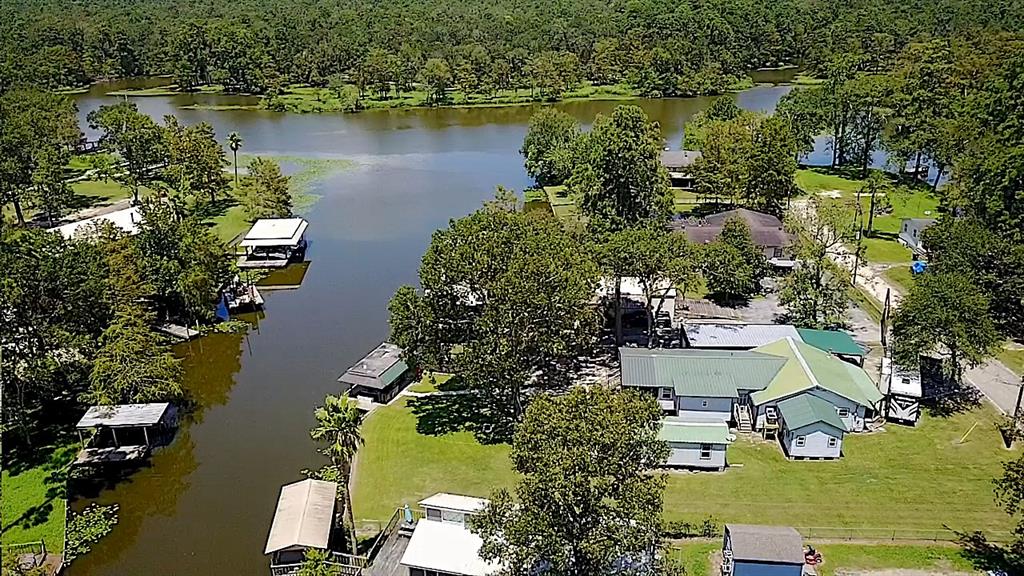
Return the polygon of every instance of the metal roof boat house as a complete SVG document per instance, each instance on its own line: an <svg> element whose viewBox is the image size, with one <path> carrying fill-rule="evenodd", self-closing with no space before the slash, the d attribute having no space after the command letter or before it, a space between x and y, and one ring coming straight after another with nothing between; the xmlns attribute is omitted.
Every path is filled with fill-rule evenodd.
<svg viewBox="0 0 1024 576"><path fill-rule="evenodd" d="M168 403L148 403L143 404L108 405L91 406L76 425L80 441L83 447L74 461L74 465L121 463L142 459L148 456L152 447L165 441L173 431L177 414L175 407ZM94 431L92 438L87 442L84 436L85 431Z"/></svg>
<svg viewBox="0 0 1024 576"><path fill-rule="evenodd" d="M794 529L789 527L734 524L725 525L722 555L722 576L801 576L804 571L805 562L804 545L801 535Z"/></svg>
<svg viewBox="0 0 1024 576"><path fill-rule="evenodd" d="M307 549L329 550L329 562L339 569L339 574L359 574L366 563L366 559L336 552L330 550L335 520L335 507L338 486L335 482L308 479L282 486L264 552L270 559L271 576L288 576L299 572Z"/></svg>
<svg viewBox="0 0 1024 576"><path fill-rule="evenodd" d="M392 343L384 342L368 354L339 377L338 381L349 386L349 396L356 398L368 398L374 403L385 404L394 398L408 382L409 366L401 359L402 349Z"/></svg>
<svg viewBox="0 0 1024 576"><path fill-rule="evenodd" d="M301 218L279 218L275 219L258 219L238 244L245 249L245 254L238 259L239 268L278 268L286 266L294 259L299 259L304 255L307 243L304 235L309 223Z"/></svg>

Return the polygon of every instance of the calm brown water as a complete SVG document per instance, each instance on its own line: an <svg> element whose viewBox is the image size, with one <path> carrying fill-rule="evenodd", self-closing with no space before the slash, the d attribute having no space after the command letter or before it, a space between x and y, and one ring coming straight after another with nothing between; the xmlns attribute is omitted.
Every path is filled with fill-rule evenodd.
<svg viewBox="0 0 1024 576"><path fill-rule="evenodd" d="M266 314L248 335L214 335L177 348L185 360L187 385L200 404L191 420L183 424L173 444L155 453L150 466L97 496L99 501L120 503L120 524L93 551L70 566L70 575L267 575L263 550L280 485L300 479L300 469L322 464L306 434L313 423L312 410L327 393L340 393L335 377L388 335L386 303L399 284L416 282L417 265L434 230L480 206L498 184L520 190L529 184L518 150L534 107L378 111L351 115L295 115L267 112L216 112L178 109L195 101L223 104L245 99L221 96L137 97L141 109L157 118L173 113L187 123L210 121L222 140L232 130L244 137L244 153L346 158L358 162L355 169L321 180L313 191L323 197L308 211L311 264L299 290L266 293ZM678 148L684 122L712 100L708 99L636 100L661 126L671 147ZM743 108L770 111L789 87L763 85L735 96ZM559 106L584 121L612 110L619 102L575 102ZM83 121L88 110L115 100L102 95L121 86L106 85L77 98Z"/></svg>

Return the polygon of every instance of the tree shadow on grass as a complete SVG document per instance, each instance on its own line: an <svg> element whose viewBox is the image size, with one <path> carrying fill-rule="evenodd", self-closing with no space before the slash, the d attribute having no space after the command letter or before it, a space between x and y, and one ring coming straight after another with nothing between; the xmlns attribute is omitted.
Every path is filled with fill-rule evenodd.
<svg viewBox="0 0 1024 576"><path fill-rule="evenodd" d="M417 418L417 430L420 434L438 436L461 431L470 431L481 444L505 443L511 439L513 429L512 420L498 405L485 395L469 391L457 391L410 398L406 403Z"/></svg>
<svg viewBox="0 0 1024 576"><path fill-rule="evenodd" d="M204 221L225 215L229 209L239 204L238 200L233 196L228 195L219 197L213 201L206 199L199 200L193 207L193 212L199 219Z"/></svg>
<svg viewBox="0 0 1024 576"><path fill-rule="evenodd" d="M1024 551L1018 546L1013 545L1005 546L991 542L981 532L963 533L957 532L958 542L962 548L961 554L970 561L976 569L984 571L1003 571L1007 574L1024 574Z"/></svg>
<svg viewBox="0 0 1024 576"><path fill-rule="evenodd" d="M982 395L979 390L959 379L951 377L944 372L941 361L934 359L922 357L920 367L922 380L923 404L928 407L931 415L943 418L970 411L978 407L982 400Z"/></svg>

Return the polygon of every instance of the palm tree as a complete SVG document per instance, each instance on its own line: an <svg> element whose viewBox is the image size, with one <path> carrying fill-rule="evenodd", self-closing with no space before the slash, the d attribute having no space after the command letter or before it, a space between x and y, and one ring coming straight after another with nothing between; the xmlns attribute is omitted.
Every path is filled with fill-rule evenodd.
<svg viewBox="0 0 1024 576"><path fill-rule="evenodd" d="M235 188L238 189L238 166L237 153L243 144L243 140L238 133L233 131L228 135L228 144L233 154Z"/></svg>
<svg viewBox="0 0 1024 576"><path fill-rule="evenodd" d="M363 443L359 428L362 420L362 414L346 394L341 396L327 395L323 405L314 411L317 424L309 433L314 441L326 444L318 450L330 459L339 472L344 498L344 504L347 523L350 528L349 539L352 555L357 554L357 547L351 494L350 490L352 462L358 449Z"/></svg>

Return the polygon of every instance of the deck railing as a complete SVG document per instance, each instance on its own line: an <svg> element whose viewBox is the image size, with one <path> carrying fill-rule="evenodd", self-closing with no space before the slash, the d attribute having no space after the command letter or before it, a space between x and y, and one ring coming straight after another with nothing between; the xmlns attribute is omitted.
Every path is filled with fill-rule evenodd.
<svg viewBox="0 0 1024 576"><path fill-rule="evenodd" d="M327 563L337 568L340 576L360 576L362 572L369 564L368 558L364 556L355 556L338 552L330 551L330 558ZM292 576L298 573L302 566L302 562L298 563L278 564L271 564L270 570L271 576Z"/></svg>

